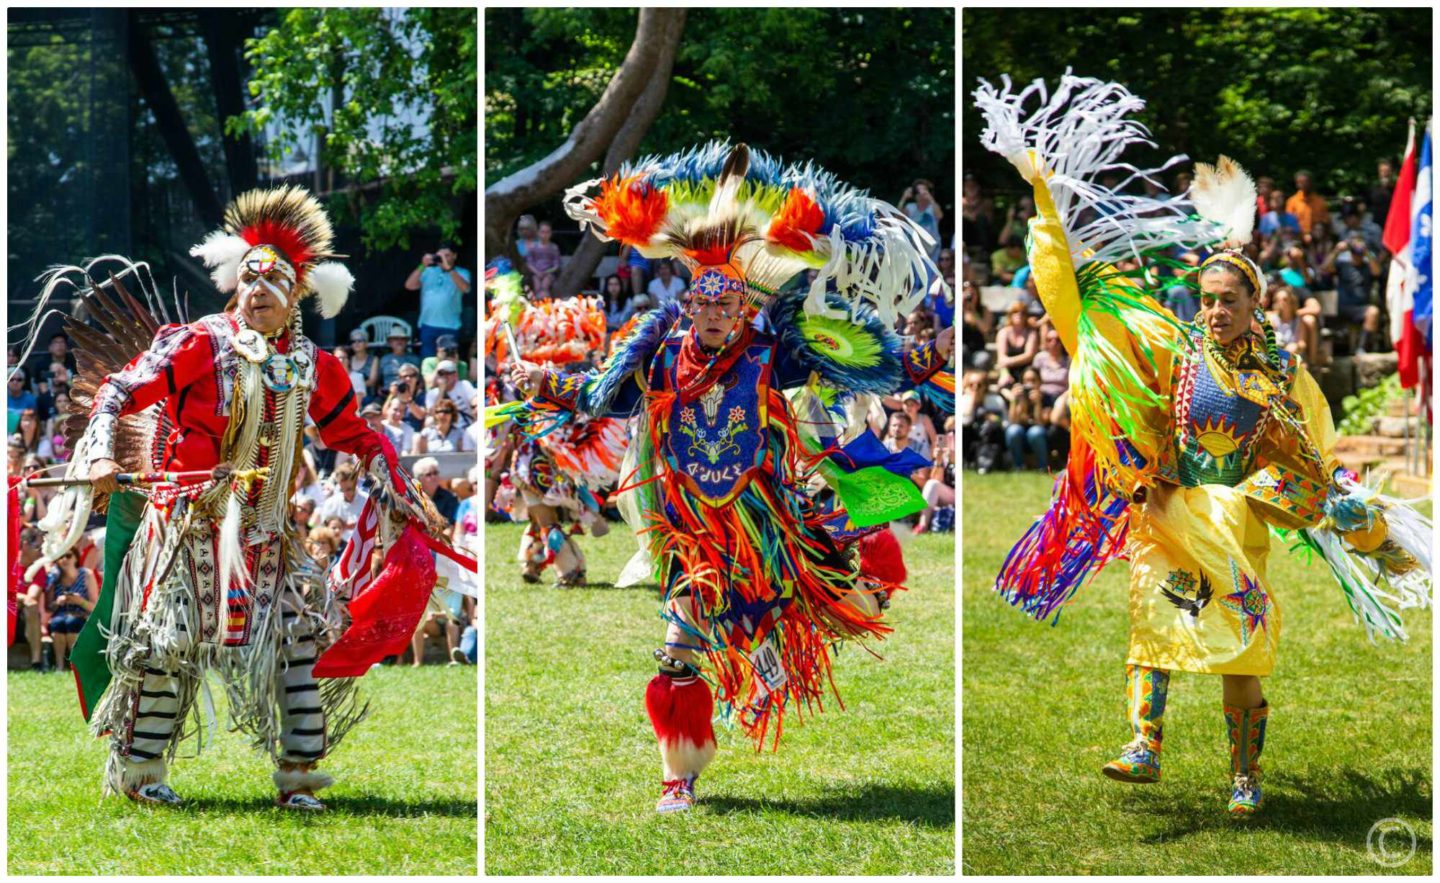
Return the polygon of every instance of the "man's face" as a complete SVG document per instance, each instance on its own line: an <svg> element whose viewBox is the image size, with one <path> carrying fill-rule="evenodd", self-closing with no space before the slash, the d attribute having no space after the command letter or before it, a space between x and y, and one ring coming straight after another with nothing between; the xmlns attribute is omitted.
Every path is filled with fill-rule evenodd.
<svg viewBox="0 0 1440 883"><path fill-rule="evenodd" d="M399 356L405 354L406 348L408 343L408 339L404 337L392 337L387 340L392 354Z"/></svg>
<svg viewBox="0 0 1440 883"><path fill-rule="evenodd" d="M342 479L338 480L341 491L347 501L352 500L356 491L358 483L358 479Z"/></svg>
<svg viewBox="0 0 1440 883"><path fill-rule="evenodd" d="M1313 181L1310 176L1305 174L1296 174L1295 179L1296 188L1301 192L1308 194L1311 190Z"/></svg>
<svg viewBox="0 0 1440 883"><path fill-rule="evenodd" d="M694 323L698 339L703 346L712 349L722 346L736 324L742 307L742 300L739 294L732 292L726 294L717 301L706 301L698 305L694 313Z"/></svg>
<svg viewBox="0 0 1440 883"><path fill-rule="evenodd" d="M668 261L662 261L656 265L657 276L664 282L668 282L672 274L672 267Z"/></svg>
<svg viewBox="0 0 1440 883"><path fill-rule="evenodd" d="M891 416L888 435L892 440L896 440L908 438L911 426L911 422L907 416L902 413L897 413Z"/></svg>
<svg viewBox="0 0 1440 883"><path fill-rule="evenodd" d="M48 350L52 357L59 359L63 359L68 352L68 343L66 337L56 337L50 341Z"/></svg>
<svg viewBox="0 0 1440 883"><path fill-rule="evenodd" d="M456 258L456 253L452 250L448 248L441 248L436 253L437 257L447 266L453 266Z"/></svg>
<svg viewBox="0 0 1440 883"><path fill-rule="evenodd" d="M436 372L437 388L447 392L455 386L457 379L457 375L455 371L451 370L441 370Z"/></svg>
<svg viewBox="0 0 1440 883"><path fill-rule="evenodd" d="M9 393L13 396L19 396L23 390L24 384L23 378L18 374L12 374L8 382Z"/></svg>
<svg viewBox="0 0 1440 883"><path fill-rule="evenodd" d="M248 326L264 334L269 334L281 329L288 319L295 278L294 268L274 250L264 245L251 249L244 258L239 271L237 292L239 312Z"/></svg>

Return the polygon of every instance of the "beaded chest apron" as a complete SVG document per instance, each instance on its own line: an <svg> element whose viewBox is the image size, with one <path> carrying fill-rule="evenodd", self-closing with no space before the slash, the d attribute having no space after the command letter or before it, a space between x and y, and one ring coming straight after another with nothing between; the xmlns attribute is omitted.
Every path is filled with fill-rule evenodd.
<svg viewBox="0 0 1440 883"><path fill-rule="evenodd" d="M222 445L222 457L239 473L268 468L266 476L219 486L200 500L203 510L211 516L191 519L189 575L198 603L202 643L232 646L248 645L258 620L263 621L273 610L285 573L285 536L288 524L288 489L298 462L304 419L315 380L314 344L297 334L288 353L276 353L259 333L242 327L232 340L233 351L222 368L233 377L228 426ZM222 599L219 567L225 532L237 530L248 585L231 585Z"/></svg>
<svg viewBox="0 0 1440 883"><path fill-rule="evenodd" d="M767 342L752 343L731 368L698 397L687 403L676 397L667 416L668 425L662 449L669 470L700 500L712 507L725 506L741 493L762 465L767 453L768 414L767 393L769 387L773 347ZM662 357L665 383L669 390L678 389L677 366L681 342L673 338L666 342Z"/></svg>

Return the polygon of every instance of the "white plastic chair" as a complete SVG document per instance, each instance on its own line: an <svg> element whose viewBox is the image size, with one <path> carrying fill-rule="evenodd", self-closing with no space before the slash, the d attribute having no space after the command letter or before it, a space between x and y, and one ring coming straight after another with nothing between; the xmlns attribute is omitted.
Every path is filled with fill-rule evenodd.
<svg viewBox="0 0 1440 883"><path fill-rule="evenodd" d="M396 317L388 316L376 316L365 320L360 324L359 329L366 334L368 346L384 349L388 347L388 339L393 331L398 330L414 343L413 331L409 323Z"/></svg>

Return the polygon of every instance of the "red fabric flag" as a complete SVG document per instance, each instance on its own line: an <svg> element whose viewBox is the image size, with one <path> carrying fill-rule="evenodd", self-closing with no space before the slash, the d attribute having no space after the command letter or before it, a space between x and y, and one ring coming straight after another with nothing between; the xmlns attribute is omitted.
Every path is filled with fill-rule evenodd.
<svg viewBox="0 0 1440 883"><path fill-rule="evenodd" d="M337 642L321 655L313 669L316 677L361 677L375 664L390 655L399 655L407 647L423 613L436 580L435 564L422 534L413 523L407 525L401 535L388 551L380 575L349 604L352 624Z"/></svg>
<svg viewBox="0 0 1440 883"><path fill-rule="evenodd" d="M18 480L12 477L8 491L7 568L9 576L7 588L7 647L14 645L17 629L18 605L18 595L23 577L20 554L22 509L21 508ZM31 641L38 640L38 636L28 636Z"/></svg>
<svg viewBox="0 0 1440 883"><path fill-rule="evenodd" d="M1413 320L1414 292L1410 290L1409 270L1411 265L1412 199L1416 186L1417 165L1412 121L1402 165L1386 218L1382 241L1392 256L1386 290L1386 304L1390 319L1391 336L1397 356L1401 386L1406 389L1413 388L1418 382L1418 356L1424 349L1423 340Z"/></svg>

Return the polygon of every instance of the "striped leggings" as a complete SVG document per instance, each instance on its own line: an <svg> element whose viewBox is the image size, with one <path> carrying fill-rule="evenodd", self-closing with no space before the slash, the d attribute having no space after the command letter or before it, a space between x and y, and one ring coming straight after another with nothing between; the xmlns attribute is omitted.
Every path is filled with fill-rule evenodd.
<svg viewBox="0 0 1440 883"><path fill-rule="evenodd" d="M327 751L326 720L318 684L311 671L318 655L314 633L288 604L281 611L286 627L280 650L283 661L276 669L276 697L281 709L280 760L287 763L312 764L324 757ZM182 708L182 698L188 694L193 701L194 689L186 691L179 672L166 671L157 657L153 656L147 661L139 691L134 700L133 724L128 736L117 748L121 754L139 762L164 758L180 731L179 722L189 708Z"/></svg>

